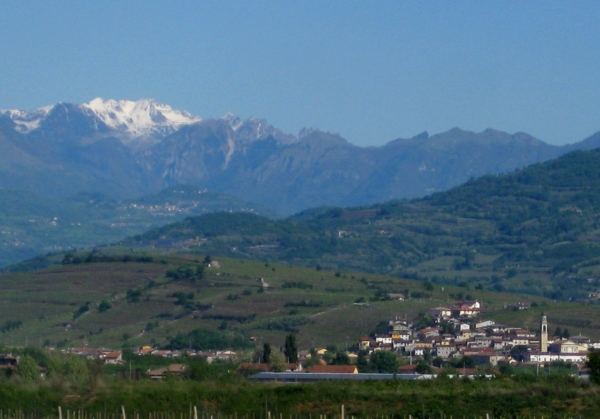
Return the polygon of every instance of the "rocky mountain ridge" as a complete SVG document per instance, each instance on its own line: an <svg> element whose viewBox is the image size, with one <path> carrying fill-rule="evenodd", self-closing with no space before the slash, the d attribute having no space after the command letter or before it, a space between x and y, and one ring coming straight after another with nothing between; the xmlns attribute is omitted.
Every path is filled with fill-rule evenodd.
<svg viewBox="0 0 600 419"><path fill-rule="evenodd" d="M61 103L32 111L0 110L0 187L31 190L37 193L66 196L82 191L103 193L116 198L139 196L179 184L191 184L269 206L282 213L290 214L310 207L334 205L340 206L363 205L399 198L413 198L448 189L483 174L507 172L556 157L574 149L590 149L600 146L600 132L583 141L566 146L553 146L524 133L510 134L491 129L476 133L457 128L430 136L425 133L406 139L397 139L378 147L360 147L350 144L340 136L306 128L297 136L284 133L263 120L252 118L244 121L229 113L220 119L204 119L150 100L126 101L103 100L98 98L81 105Z"/></svg>

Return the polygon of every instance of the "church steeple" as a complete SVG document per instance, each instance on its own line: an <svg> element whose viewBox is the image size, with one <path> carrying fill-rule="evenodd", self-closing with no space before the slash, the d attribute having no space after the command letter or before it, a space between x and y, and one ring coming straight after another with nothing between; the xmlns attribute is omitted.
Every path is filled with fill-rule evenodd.
<svg viewBox="0 0 600 419"><path fill-rule="evenodd" d="M541 317L540 332L540 352L544 352L542 353L548 352L548 328L547 319L545 313L543 312Z"/></svg>

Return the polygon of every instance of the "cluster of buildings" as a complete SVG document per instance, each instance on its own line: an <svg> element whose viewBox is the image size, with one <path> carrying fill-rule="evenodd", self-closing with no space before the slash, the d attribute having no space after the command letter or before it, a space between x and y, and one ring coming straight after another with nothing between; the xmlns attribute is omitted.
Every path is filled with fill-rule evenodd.
<svg viewBox="0 0 600 419"><path fill-rule="evenodd" d="M102 360L104 364L123 364L122 351L116 351L112 349L102 348L96 349L98 348L80 347L75 347L67 350L67 352L88 359L98 359Z"/></svg>
<svg viewBox="0 0 600 419"><path fill-rule="evenodd" d="M513 363L518 362L546 363L556 361L562 361L580 364L584 364L590 348L600 349L600 342L593 342L585 336L578 336L567 339L549 336L547 319L545 315L541 316L539 333L520 328L503 325L491 320L481 320L481 303L477 301L461 301L449 307L434 307L427 313L430 320L428 327L420 328L405 320L395 319L389 321L388 332L369 337L360 337L359 348L370 353L384 350L397 352L409 358L431 356L446 361L465 356L472 358L479 365L488 364L494 366L501 362ZM526 305L520 304L513 309L526 309Z"/></svg>
<svg viewBox="0 0 600 419"><path fill-rule="evenodd" d="M400 367L399 373L414 373L413 358L436 359L446 361L468 357L477 364L495 366L501 363L525 362L539 365L559 361L582 365L586 362L589 349L600 349L600 343L581 335L568 338L555 337L549 334L547 316L542 312L539 332L505 325L481 318L482 308L480 301L460 301L448 307L437 307L430 309L425 317L417 324L397 318L389 321L386 332L359 339L359 349L372 354L378 351L391 351L410 360L410 364ZM183 375L188 367L182 363L176 363L178 358L184 355L203 358L209 363L216 361L238 361L240 354L227 350L222 351L162 350L147 346L134 349L133 355L151 355L174 359L170 366L147 371L148 378L156 380L172 375ZM340 377L358 373L356 365L326 365L323 356L328 350L321 349L312 354L317 356L310 368L303 368L303 363L311 357L308 351L299 352L299 362L283 366L287 374L294 374L293 379L297 380L300 375L307 379L305 374L327 377L337 373ZM85 346L67 350L72 354L91 359L100 359L105 364L125 364L122 352L103 348L98 349ZM265 378L280 379L280 373L271 373L269 364L243 363L239 366L240 371L274 375ZM18 356L0 355L0 369L13 370L19 362ZM516 304L513 309L518 310L529 309L525 304ZM348 358L355 363L358 355L349 353Z"/></svg>
<svg viewBox="0 0 600 419"><path fill-rule="evenodd" d="M147 346L143 346L132 350L133 355L153 355L168 358L177 358L185 355L193 357L203 357L209 364L216 360L223 361L234 361L239 357L238 353L228 350L219 351L169 350L163 350ZM104 348L93 348L85 346L86 347L76 347L68 349L66 352L89 359L98 359L103 360L105 364L123 364L122 351Z"/></svg>
<svg viewBox="0 0 600 419"><path fill-rule="evenodd" d="M192 357L197 357L204 358L209 364L215 361L234 361L238 359L240 353L230 350L205 351L185 350L186 351L178 350L163 350L148 346L143 346L133 350L133 355L150 355L161 356L167 358L176 358L185 355Z"/></svg>
<svg viewBox="0 0 600 419"><path fill-rule="evenodd" d="M238 353L229 350L219 351L196 351L188 350L184 351L174 350L162 350L147 346L142 346L132 351L133 354L138 356L149 355L159 356L175 360L184 355L195 357L202 357L209 363L216 361L233 361L238 359ZM68 352L75 355L89 359L98 359L102 360L104 364L113 364L118 365L125 364L122 355L122 351L115 351L111 349L102 348L98 349L96 348L83 347L79 348L70 348ZM177 363L173 363L167 366L146 371L146 375L153 380L159 380L169 376L180 376L187 372L188 368L187 364ZM1 367L1 355L0 357L0 369Z"/></svg>

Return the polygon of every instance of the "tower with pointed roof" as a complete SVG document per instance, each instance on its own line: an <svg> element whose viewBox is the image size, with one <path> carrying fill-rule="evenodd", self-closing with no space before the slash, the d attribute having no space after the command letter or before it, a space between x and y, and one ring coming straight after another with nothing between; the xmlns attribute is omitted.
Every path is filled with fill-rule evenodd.
<svg viewBox="0 0 600 419"><path fill-rule="evenodd" d="M541 319L540 330L540 352L544 353L549 351L548 350L548 328L547 319L545 313L542 313Z"/></svg>

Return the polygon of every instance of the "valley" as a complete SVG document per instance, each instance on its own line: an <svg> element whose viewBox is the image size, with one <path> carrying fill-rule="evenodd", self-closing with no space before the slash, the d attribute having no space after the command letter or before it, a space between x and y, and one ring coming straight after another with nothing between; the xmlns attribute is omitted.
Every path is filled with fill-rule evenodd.
<svg viewBox="0 0 600 419"><path fill-rule="evenodd" d="M248 212L273 217L277 214L260 204L244 202L229 195L211 192L192 186L181 185L165 189L159 193L131 199L115 200L98 193L80 193L66 198L56 197L43 197L34 193L0 188L0 266L11 264L40 255L105 244L110 244L127 236L141 233L153 227L157 227L189 216L218 211Z"/></svg>

